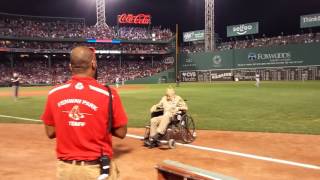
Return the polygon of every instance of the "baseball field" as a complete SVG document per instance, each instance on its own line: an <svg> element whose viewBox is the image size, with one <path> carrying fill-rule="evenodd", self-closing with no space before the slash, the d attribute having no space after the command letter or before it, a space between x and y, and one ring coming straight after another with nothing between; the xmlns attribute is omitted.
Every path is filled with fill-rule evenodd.
<svg viewBox="0 0 320 180"><path fill-rule="evenodd" d="M118 89L129 118L129 137L122 141L115 139L115 147L116 157L121 173L122 179L156 179L155 165L166 159L175 160L205 169L242 179L320 179L320 173L320 81L295 82L263 82L260 88L256 88L253 82L188 83L176 88L176 93L186 100L189 107L189 112L195 121L197 132L197 138L191 147L179 145L176 149L159 148L150 150L142 147L142 143L138 138L143 135L145 125L149 119L149 110L152 105L158 102L169 84L145 85L127 85ZM54 151L54 141L46 139L41 122L37 121L43 110L47 92L51 87L24 87L20 89L21 98L16 102L12 99L10 88L0 88L0 177L7 179L54 179L55 156ZM170 85L175 87L175 83Z"/></svg>

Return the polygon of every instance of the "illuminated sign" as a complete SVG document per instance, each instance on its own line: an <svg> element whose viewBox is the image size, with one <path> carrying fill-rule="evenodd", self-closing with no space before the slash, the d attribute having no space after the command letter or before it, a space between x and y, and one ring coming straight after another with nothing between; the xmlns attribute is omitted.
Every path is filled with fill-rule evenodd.
<svg viewBox="0 0 320 180"><path fill-rule="evenodd" d="M307 28L320 26L320 12L319 14L315 14L305 15L300 17L300 27L303 28Z"/></svg>
<svg viewBox="0 0 320 180"><path fill-rule="evenodd" d="M195 31L185 32L183 34L183 38L184 42L199 41L206 39L204 37L204 30L197 30L199 31Z"/></svg>
<svg viewBox="0 0 320 180"><path fill-rule="evenodd" d="M140 14L136 15L130 14L120 14L122 15L118 15L118 23L121 24L132 24L143 25L147 25L151 24L151 15L145 14Z"/></svg>
<svg viewBox="0 0 320 180"><path fill-rule="evenodd" d="M106 43L119 44L122 42L119 40L103 39L87 39L86 42L91 43Z"/></svg>
<svg viewBox="0 0 320 180"><path fill-rule="evenodd" d="M244 35L257 34L259 33L259 22L252 22L254 23L241 24L239 25L227 26L227 37L240 36Z"/></svg>

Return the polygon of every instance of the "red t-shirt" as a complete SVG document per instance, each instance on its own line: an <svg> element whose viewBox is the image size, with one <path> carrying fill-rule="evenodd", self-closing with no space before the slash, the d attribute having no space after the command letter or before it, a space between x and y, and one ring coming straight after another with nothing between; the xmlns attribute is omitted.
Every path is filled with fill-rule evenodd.
<svg viewBox="0 0 320 180"><path fill-rule="evenodd" d="M107 131L109 106L109 94L107 88L99 84L95 79L87 77L81 77L73 76L72 79L65 84L54 88L49 92L45 110L41 118L45 125L54 126L56 131L56 138L57 144L56 149L58 159L67 160L92 160L99 159L103 150L103 154L112 158L112 135ZM128 120L117 91L112 88L113 106L113 128L121 127L126 125Z"/></svg>

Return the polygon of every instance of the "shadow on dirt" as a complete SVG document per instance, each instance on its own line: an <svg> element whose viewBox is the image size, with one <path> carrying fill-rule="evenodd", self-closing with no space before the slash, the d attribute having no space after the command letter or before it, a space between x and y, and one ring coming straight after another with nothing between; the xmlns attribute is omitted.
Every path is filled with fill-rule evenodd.
<svg viewBox="0 0 320 180"><path fill-rule="evenodd" d="M127 146L120 144L116 144L118 145L113 146L114 155L112 156L115 158L119 158L121 156L129 153L132 152L133 149Z"/></svg>

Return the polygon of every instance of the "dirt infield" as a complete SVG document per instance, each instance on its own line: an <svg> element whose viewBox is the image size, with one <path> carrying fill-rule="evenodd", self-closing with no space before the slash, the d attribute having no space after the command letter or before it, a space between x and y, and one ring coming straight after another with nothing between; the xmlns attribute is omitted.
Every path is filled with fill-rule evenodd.
<svg viewBox="0 0 320 180"><path fill-rule="evenodd" d="M114 148L116 161L120 169L122 180L149 180L156 179L156 172L154 168L156 164L166 159L174 160L194 166L241 179L301 179L308 180L320 178L320 170L311 169L272 162L265 161L230 155L222 153L211 152L179 146L175 149L169 149L165 146L154 149L148 149L142 146L142 141L128 137L123 140L114 139ZM0 175L1 179L5 179L16 180L20 179L45 180L53 180L55 176L55 154L54 150L55 142L46 138L42 124L0 124ZM292 161L320 166L320 136L308 135L277 134L261 133L231 132L208 131L199 131L197 139L193 144L196 145L227 150ZM143 135L143 129L130 129L129 134L139 135Z"/></svg>
<svg viewBox="0 0 320 180"><path fill-rule="evenodd" d="M48 95L48 90L41 90L25 91L22 89L20 89L19 94L20 97L38 96L44 96ZM121 86L118 88L114 88L119 91L124 91L137 90L141 90L146 88L145 86L131 85L129 86ZM0 97L7 97L12 96L12 91L11 93L9 89L7 92L0 92Z"/></svg>
<svg viewBox="0 0 320 180"><path fill-rule="evenodd" d="M43 96L48 95L48 91L47 91L41 90L43 91L36 91L22 92L19 94L20 98L21 96L23 97L28 96L26 97L33 96ZM0 92L0 97L5 97L12 96L12 93L10 92Z"/></svg>

